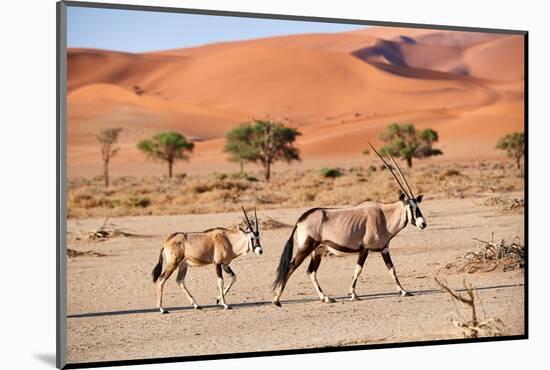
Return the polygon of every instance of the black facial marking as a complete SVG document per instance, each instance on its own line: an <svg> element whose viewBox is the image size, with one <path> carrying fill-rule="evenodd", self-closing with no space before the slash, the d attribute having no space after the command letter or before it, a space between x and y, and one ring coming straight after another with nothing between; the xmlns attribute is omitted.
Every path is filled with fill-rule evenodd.
<svg viewBox="0 0 550 370"><path fill-rule="evenodd" d="M250 242L252 246L253 249L259 248L262 249L260 243L259 237L259 233L253 232L255 231L250 231L251 235L250 238Z"/></svg>
<svg viewBox="0 0 550 370"><path fill-rule="evenodd" d="M418 207L415 208L413 205L412 201L408 200L408 205L410 213L411 220L409 220L411 224L416 226L416 222ZM409 211L408 213L407 211L407 217L408 215Z"/></svg>

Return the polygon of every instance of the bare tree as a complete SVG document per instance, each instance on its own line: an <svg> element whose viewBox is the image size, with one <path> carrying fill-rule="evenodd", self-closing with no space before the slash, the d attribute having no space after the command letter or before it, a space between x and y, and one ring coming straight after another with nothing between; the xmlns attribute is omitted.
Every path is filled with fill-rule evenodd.
<svg viewBox="0 0 550 370"><path fill-rule="evenodd" d="M117 142L119 134L123 130L120 128L110 128L106 129L103 129L98 132L96 136L97 140L100 145L103 163L103 170L105 185L107 188L109 185L109 174L108 169L109 163L112 157L116 155L119 149L112 146Z"/></svg>

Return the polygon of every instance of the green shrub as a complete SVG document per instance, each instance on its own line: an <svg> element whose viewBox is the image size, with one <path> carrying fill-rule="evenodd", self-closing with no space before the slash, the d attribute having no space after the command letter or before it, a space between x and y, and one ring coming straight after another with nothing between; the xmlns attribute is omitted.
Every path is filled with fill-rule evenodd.
<svg viewBox="0 0 550 370"><path fill-rule="evenodd" d="M210 174L210 178L217 181L222 181L227 179L228 178L227 174L223 173L214 172Z"/></svg>
<svg viewBox="0 0 550 370"><path fill-rule="evenodd" d="M143 198L139 198L135 204L136 204L136 207L146 208L147 207L151 204L151 202L150 198L146 197L141 197Z"/></svg>
<svg viewBox="0 0 550 370"><path fill-rule="evenodd" d="M151 201L150 198L146 197L130 197L128 198L123 200L121 203L128 207L137 208L145 208L151 205Z"/></svg>
<svg viewBox="0 0 550 370"><path fill-rule="evenodd" d="M198 184L193 187L193 191L198 194L200 194L211 191L212 189L212 187L206 184Z"/></svg>
<svg viewBox="0 0 550 370"><path fill-rule="evenodd" d="M246 172L244 172L238 171L240 172L235 172L231 174L230 173L230 178L234 180L245 179L247 179L248 176Z"/></svg>
<svg viewBox="0 0 550 370"><path fill-rule="evenodd" d="M455 169L448 169L444 171L443 171L441 175L441 178L451 177L454 176L458 176L462 174L457 170Z"/></svg>
<svg viewBox="0 0 550 370"><path fill-rule="evenodd" d="M334 178L342 176L342 173L340 169L336 168L326 168L326 167L321 169L321 174L323 177L330 178Z"/></svg>

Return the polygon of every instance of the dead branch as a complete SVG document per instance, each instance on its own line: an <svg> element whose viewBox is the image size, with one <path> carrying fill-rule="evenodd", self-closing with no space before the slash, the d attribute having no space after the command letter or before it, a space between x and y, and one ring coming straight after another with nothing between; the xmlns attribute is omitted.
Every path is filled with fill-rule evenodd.
<svg viewBox="0 0 550 370"><path fill-rule="evenodd" d="M506 334L508 330L503 322L498 318L485 318L480 321L476 309L476 297L481 302L474 288L463 281L464 289L467 295L460 294L450 288L445 280L437 276L433 278L440 287L451 295L453 302L457 301L470 308L471 312L471 319L463 322L453 319L450 320L452 324L462 329L464 336L470 338L476 338L480 336L501 336ZM455 309L460 316L460 313L455 305Z"/></svg>

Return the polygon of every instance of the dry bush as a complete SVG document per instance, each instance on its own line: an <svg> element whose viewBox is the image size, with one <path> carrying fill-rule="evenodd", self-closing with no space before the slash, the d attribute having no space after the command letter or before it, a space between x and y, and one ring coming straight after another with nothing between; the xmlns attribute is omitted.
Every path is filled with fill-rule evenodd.
<svg viewBox="0 0 550 370"><path fill-rule="evenodd" d="M525 206L524 198L513 198L506 196L492 196L482 201L484 206L492 207L496 207L504 211L523 211Z"/></svg>
<svg viewBox="0 0 550 370"><path fill-rule="evenodd" d="M435 282L443 289L450 294L455 304L455 310L462 320L460 321L452 319L450 320L452 324L462 329L464 338L475 338L487 336L503 336L507 334L508 330L503 322L498 318L486 318L484 311L483 314L484 318L480 320L476 307L476 299L480 301L478 294L472 286L463 281L464 290L466 295L460 294L450 288L445 280L439 277L434 277ZM456 301L470 308L471 312L471 318L467 320L461 316L456 305Z"/></svg>
<svg viewBox="0 0 550 370"><path fill-rule="evenodd" d="M487 272L496 270L507 271L519 268L523 268L525 264L525 247L518 236L512 241L500 240L499 242L485 241L474 238L481 245L478 250L469 252L455 262L447 264L444 268L459 273L464 273Z"/></svg>
<svg viewBox="0 0 550 370"><path fill-rule="evenodd" d="M67 248L67 257L72 258L84 256L103 257L107 256L106 255L106 254L101 253L90 250L86 251L78 251L73 249Z"/></svg>
<svg viewBox="0 0 550 370"><path fill-rule="evenodd" d="M449 177L458 176L460 175L460 172L457 170L453 168L449 169L447 169L443 171L442 172L440 175L440 179L442 179L442 180Z"/></svg>
<svg viewBox="0 0 550 370"><path fill-rule="evenodd" d="M288 228L292 226L285 223L284 223L270 217L258 217L259 226L261 231L264 230L269 230L281 228ZM240 228L246 229L247 225L244 219L238 224L242 227Z"/></svg>
<svg viewBox="0 0 550 370"><path fill-rule="evenodd" d="M113 224L107 217L104 221L101 227L94 231L88 233L88 239L95 241L104 241L114 237L148 237L147 235L137 234L130 232L123 228L120 228Z"/></svg>
<svg viewBox="0 0 550 370"><path fill-rule="evenodd" d="M398 200L399 188L387 171L373 171L368 168L377 161L364 167L351 166L341 169L341 176L326 179L319 169L294 169L274 173L270 182L258 181L250 174L215 173L207 175L164 177L139 177L129 176L112 178L109 189L105 189L102 177L70 179L68 183L68 218L111 217L130 215L158 215L231 212L239 211L241 206L250 207L256 206L265 209L353 205L366 198L387 202ZM431 199L474 197L488 193L497 196L501 193L523 190L523 179L509 175L514 169L499 163L482 163L424 164L420 162L412 169L404 168L405 173L416 193L426 192Z"/></svg>

